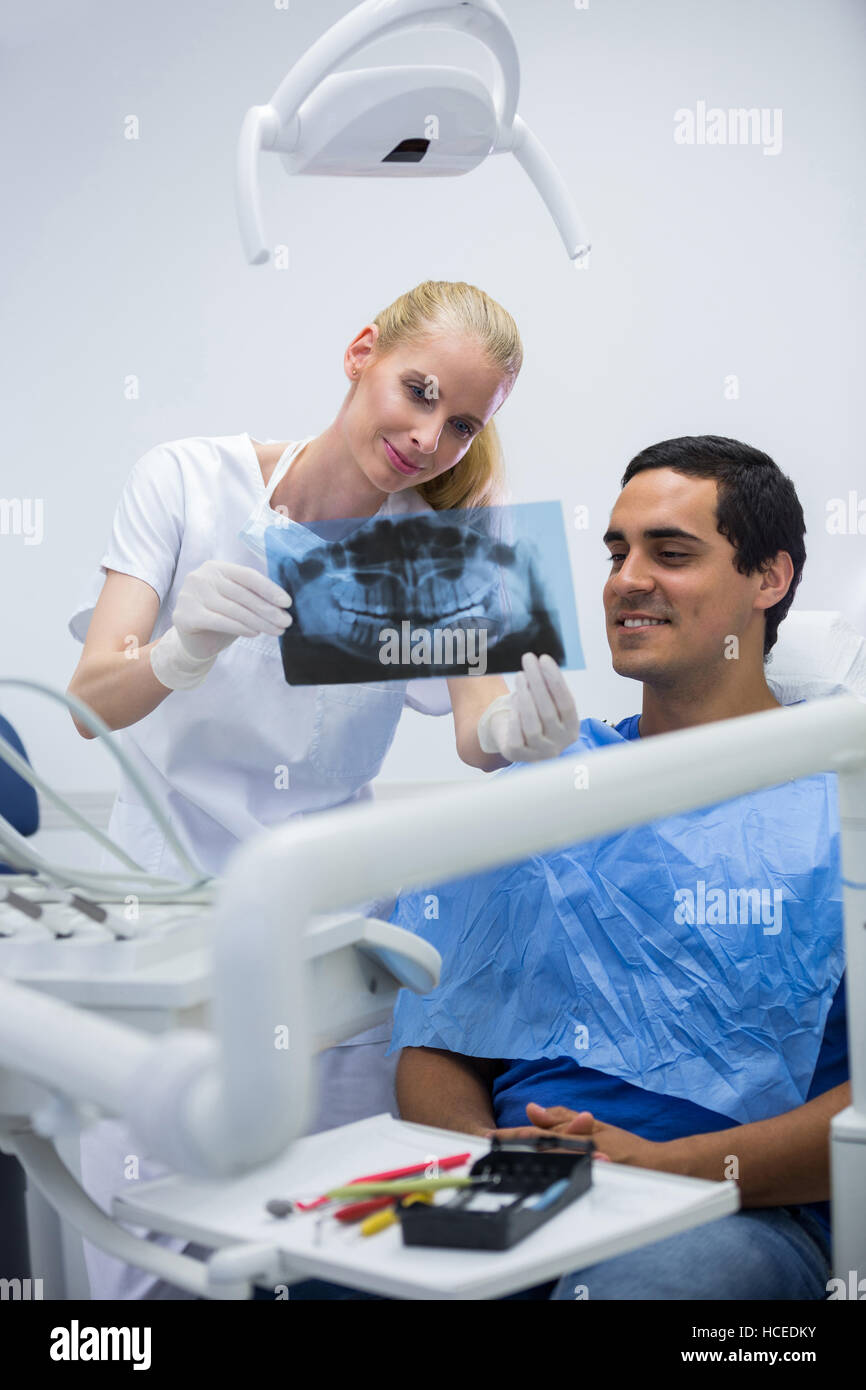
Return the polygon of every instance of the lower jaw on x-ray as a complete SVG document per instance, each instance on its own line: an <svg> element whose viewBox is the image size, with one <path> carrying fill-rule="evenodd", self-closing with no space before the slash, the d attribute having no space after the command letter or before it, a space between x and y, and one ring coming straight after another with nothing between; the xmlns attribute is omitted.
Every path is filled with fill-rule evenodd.
<svg viewBox="0 0 866 1390"><path fill-rule="evenodd" d="M523 653L550 654L561 667L583 667L560 504L532 503L519 506L436 512L402 517L320 523L315 528L319 541L299 547L296 528L273 526L265 534L269 575L292 596L292 624L280 640L285 677L290 685L358 683L518 671Z"/></svg>

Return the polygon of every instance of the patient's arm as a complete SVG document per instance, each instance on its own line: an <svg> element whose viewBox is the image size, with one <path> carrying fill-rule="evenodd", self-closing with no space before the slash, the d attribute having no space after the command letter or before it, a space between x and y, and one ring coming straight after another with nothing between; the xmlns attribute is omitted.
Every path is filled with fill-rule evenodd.
<svg viewBox="0 0 866 1390"><path fill-rule="evenodd" d="M745 1124L730 1129L669 1141L658 1146L660 1161L652 1166L691 1176L714 1179L737 1176L743 1208L806 1203L830 1198L829 1153L829 1126L832 1116L850 1104L850 1084L845 1082L793 1110L767 1120ZM731 1172L730 1156L736 1157L738 1172ZM603 1136L599 1135L596 1141L601 1148Z"/></svg>
<svg viewBox="0 0 866 1390"><path fill-rule="evenodd" d="M498 1061L465 1056L439 1049L407 1047L401 1052L396 1075L396 1092L399 1111L403 1120L476 1134L483 1134L495 1126L491 1095L492 1083L501 1066Z"/></svg>

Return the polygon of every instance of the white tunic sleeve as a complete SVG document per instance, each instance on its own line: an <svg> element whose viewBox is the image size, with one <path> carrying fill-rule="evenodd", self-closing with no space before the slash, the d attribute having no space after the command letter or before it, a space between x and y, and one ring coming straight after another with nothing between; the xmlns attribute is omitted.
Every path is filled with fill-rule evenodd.
<svg viewBox="0 0 866 1390"><path fill-rule="evenodd" d="M425 714L441 716L451 712L451 701L446 678L431 677L407 681L404 703L406 707Z"/></svg>
<svg viewBox="0 0 866 1390"><path fill-rule="evenodd" d="M180 464L169 448L159 445L148 451L137 460L126 482L115 513L110 539L100 562L100 568L91 576L84 594L68 622L69 632L83 643L108 568L146 581L156 592L162 604L171 586L184 529L184 493Z"/></svg>

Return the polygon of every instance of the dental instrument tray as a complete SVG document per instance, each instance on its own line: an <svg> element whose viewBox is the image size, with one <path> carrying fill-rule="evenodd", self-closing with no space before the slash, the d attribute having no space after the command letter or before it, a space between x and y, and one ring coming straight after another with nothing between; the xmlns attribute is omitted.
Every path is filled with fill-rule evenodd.
<svg viewBox="0 0 866 1390"><path fill-rule="evenodd" d="M405 1206L399 1215L404 1245L494 1250L505 1250L511 1248L589 1189L592 1183L593 1141L545 1136L517 1141L492 1140L490 1151L477 1160L470 1170L470 1178L482 1180L459 1190L448 1202L427 1205L422 1203Z"/></svg>

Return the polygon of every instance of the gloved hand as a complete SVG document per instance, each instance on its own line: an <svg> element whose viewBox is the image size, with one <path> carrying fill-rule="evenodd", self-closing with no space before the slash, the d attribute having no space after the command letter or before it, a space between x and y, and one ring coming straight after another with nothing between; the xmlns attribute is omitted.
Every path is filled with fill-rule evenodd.
<svg viewBox="0 0 866 1390"><path fill-rule="evenodd" d="M274 582L251 567L229 562L210 560L188 574L181 587L173 613L173 625L150 649L151 666L158 680L170 689L190 689L203 681L221 652L239 636L253 637L263 633L281 634L293 622L286 610L291 604L291 597Z"/></svg>
<svg viewBox="0 0 866 1390"><path fill-rule="evenodd" d="M562 674L553 658L545 654L540 658L527 652L522 658L523 671L517 674L514 693L500 697L485 710L478 724L479 743L484 752L496 753L511 762L537 761L557 756L579 737L580 723L575 703Z"/></svg>

